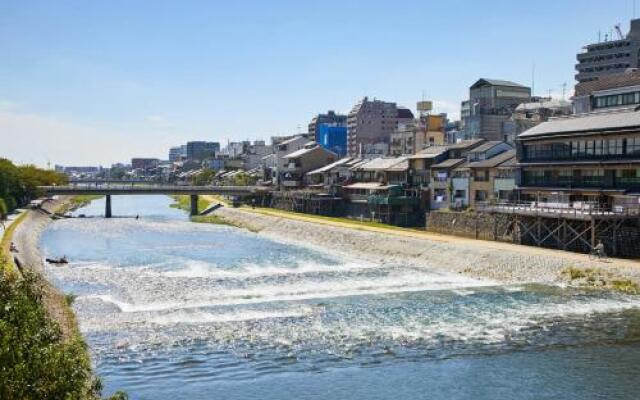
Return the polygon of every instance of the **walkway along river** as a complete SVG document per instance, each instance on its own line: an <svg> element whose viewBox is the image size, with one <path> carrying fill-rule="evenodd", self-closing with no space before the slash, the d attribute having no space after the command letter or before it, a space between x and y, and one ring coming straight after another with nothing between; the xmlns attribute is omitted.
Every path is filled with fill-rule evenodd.
<svg viewBox="0 0 640 400"><path fill-rule="evenodd" d="M170 208L171 199L158 196L122 196L114 206L114 216L140 216L140 218L82 218L56 221L42 234L43 257L67 256L72 262L67 266L49 266L46 273L56 286L77 296L74 305L82 331L90 345L98 373L104 378L108 393L118 388L126 389L133 399L386 399L413 398L534 399L637 398L637 361L640 357L640 298L632 295L537 284L505 284L448 273L428 259L421 264L403 263L401 259L360 259L334 250L297 243L229 226L191 223L183 211ZM104 204L99 200L75 213L90 216L103 214Z"/></svg>

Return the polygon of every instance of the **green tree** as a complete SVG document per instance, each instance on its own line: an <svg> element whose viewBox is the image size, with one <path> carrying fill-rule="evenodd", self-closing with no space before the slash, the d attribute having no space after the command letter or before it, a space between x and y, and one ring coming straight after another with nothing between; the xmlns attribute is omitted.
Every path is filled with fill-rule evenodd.
<svg viewBox="0 0 640 400"><path fill-rule="evenodd" d="M5 200L2 198L0 198L0 221L5 220L7 219L8 211L8 209Z"/></svg>

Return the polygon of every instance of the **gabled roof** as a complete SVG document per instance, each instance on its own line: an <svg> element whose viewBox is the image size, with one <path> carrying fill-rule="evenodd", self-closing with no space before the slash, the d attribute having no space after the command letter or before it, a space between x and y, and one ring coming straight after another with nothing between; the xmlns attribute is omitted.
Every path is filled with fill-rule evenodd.
<svg viewBox="0 0 640 400"><path fill-rule="evenodd" d="M423 159L434 158L438 156L447 152L450 146L442 145L432 146L428 147L409 157L409 159Z"/></svg>
<svg viewBox="0 0 640 400"><path fill-rule="evenodd" d="M501 164L511 159L515 159L516 154L514 149L504 152L497 155L488 159L469 163L469 168L491 168L496 167Z"/></svg>
<svg viewBox="0 0 640 400"><path fill-rule="evenodd" d="M449 144L449 149L465 149L474 147L485 141L484 139L472 139L468 140L463 140L457 143L450 145Z"/></svg>
<svg viewBox="0 0 640 400"><path fill-rule="evenodd" d="M308 172L307 175L312 175L319 174L330 171L332 169L339 166L348 166L349 162L353 160L352 158L348 157L346 157L332 163L324 166L312 171Z"/></svg>
<svg viewBox="0 0 640 400"><path fill-rule="evenodd" d="M640 112L626 109L625 110L575 115L566 117L553 118L534 127L518 135L518 139L526 139L531 138L576 133L584 133L604 131L616 131L630 129L640 129Z"/></svg>
<svg viewBox="0 0 640 400"><path fill-rule="evenodd" d="M455 167L465 162L466 162L466 158L461 158L457 159L448 159L440 163L436 164L430 167L433 169L443 168L448 169Z"/></svg>
<svg viewBox="0 0 640 400"><path fill-rule="evenodd" d="M506 143L502 141L489 141L482 144L481 145L470 150L469 153L482 153L487 151L501 144Z"/></svg>
<svg viewBox="0 0 640 400"><path fill-rule="evenodd" d="M315 147L304 148L300 149L284 156L281 158L288 159L298 158L310 153L320 151L333 154L335 155L336 154L320 146L313 146Z"/></svg>
<svg viewBox="0 0 640 400"><path fill-rule="evenodd" d="M474 88L486 85L501 86L506 86L522 88L526 88L526 86L511 81L503 80L483 78L480 78L479 80L474 83L470 88Z"/></svg>
<svg viewBox="0 0 640 400"><path fill-rule="evenodd" d="M389 157L378 157L380 158L375 158L358 165L353 168L362 171L369 171L390 170L398 164L405 163L407 167L401 166L397 167L403 169L408 169L408 164L407 157L387 158Z"/></svg>

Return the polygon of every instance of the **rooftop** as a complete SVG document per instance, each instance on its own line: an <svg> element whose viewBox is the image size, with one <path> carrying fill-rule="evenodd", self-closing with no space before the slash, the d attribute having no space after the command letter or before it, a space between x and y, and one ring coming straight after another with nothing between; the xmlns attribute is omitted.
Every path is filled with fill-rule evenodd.
<svg viewBox="0 0 640 400"><path fill-rule="evenodd" d="M469 163L469 168L491 168L496 167L507 161L512 159L515 160L516 153L515 150L511 150L504 152L485 160Z"/></svg>
<svg viewBox="0 0 640 400"><path fill-rule="evenodd" d="M526 86L510 81L504 80L481 78L472 85L471 89L487 85L500 86L505 86L521 88L527 88Z"/></svg>
<svg viewBox="0 0 640 400"><path fill-rule="evenodd" d="M450 150L451 149L465 149L470 148L479 144L485 141L484 139L471 139L469 140L464 140L454 144L448 146Z"/></svg>
<svg viewBox="0 0 640 400"><path fill-rule="evenodd" d="M471 150L470 149L470 153L480 153L485 152L496 146L501 144L505 142L502 141L488 141L476 147Z"/></svg>
<svg viewBox="0 0 640 400"><path fill-rule="evenodd" d="M388 170L397 170L398 168L401 170L408 169L408 164L407 157L388 158L384 157L375 158L358 165L353 168L355 169L365 171ZM404 164L402 165L396 166L399 164Z"/></svg>
<svg viewBox="0 0 640 400"><path fill-rule="evenodd" d="M583 114L554 118L540 124L520 134L517 139L524 139L573 133L582 133L604 131L612 131L636 128L640 129L640 112L629 109Z"/></svg>
<svg viewBox="0 0 640 400"><path fill-rule="evenodd" d="M448 169L455 167L465 162L466 162L466 158L461 158L457 159L448 159L440 163L436 164L431 167L433 169L443 168Z"/></svg>
<svg viewBox="0 0 640 400"><path fill-rule="evenodd" d="M282 157L282 158L289 159L298 158L305 155L319 150L327 152L331 152L317 145L313 147L307 147L300 149Z"/></svg>
<svg viewBox="0 0 640 400"><path fill-rule="evenodd" d="M348 166L351 161L355 159L352 158L348 157L346 157L332 163L324 166L312 171L308 172L307 175L311 175L320 174L329 171L335 167L340 166ZM359 160L361 159L356 159L354 160Z"/></svg>
<svg viewBox="0 0 640 400"><path fill-rule="evenodd" d="M417 159L434 158L446 152L451 146L439 145L435 145L437 146L432 146L428 147L409 157L409 159Z"/></svg>

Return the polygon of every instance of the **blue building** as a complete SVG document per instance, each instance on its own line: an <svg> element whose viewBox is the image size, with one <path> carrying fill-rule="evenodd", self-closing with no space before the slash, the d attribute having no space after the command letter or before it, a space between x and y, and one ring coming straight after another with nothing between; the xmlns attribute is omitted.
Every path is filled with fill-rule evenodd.
<svg viewBox="0 0 640 400"><path fill-rule="evenodd" d="M319 124L316 133L317 141L322 147L335 153L340 157L346 156L347 150L347 127L336 124Z"/></svg>

